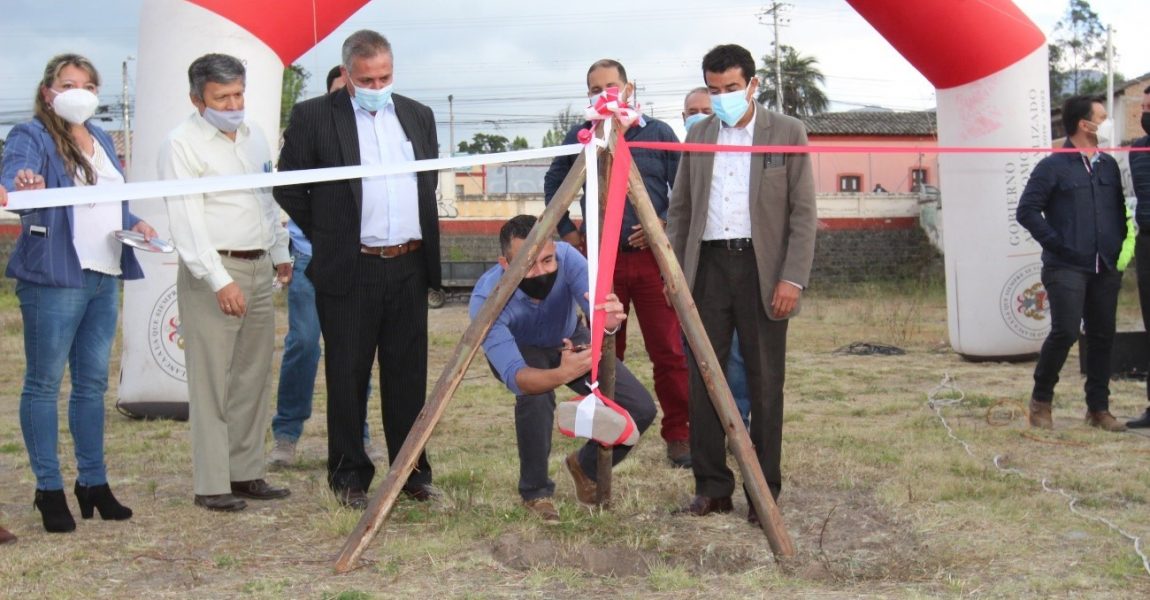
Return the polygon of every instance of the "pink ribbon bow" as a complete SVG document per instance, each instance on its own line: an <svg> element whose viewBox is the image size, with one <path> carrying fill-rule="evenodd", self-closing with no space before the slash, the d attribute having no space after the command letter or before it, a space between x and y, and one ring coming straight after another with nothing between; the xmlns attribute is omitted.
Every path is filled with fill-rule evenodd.
<svg viewBox="0 0 1150 600"><path fill-rule="evenodd" d="M586 108L584 117L588 120L593 121L606 120L616 116L624 128L629 127L640 118L640 110L638 105L632 107L620 99L620 89L616 87L609 87L602 93L596 96L592 105ZM577 134L579 142L583 144L589 143L593 136L592 129L583 129Z"/></svg>

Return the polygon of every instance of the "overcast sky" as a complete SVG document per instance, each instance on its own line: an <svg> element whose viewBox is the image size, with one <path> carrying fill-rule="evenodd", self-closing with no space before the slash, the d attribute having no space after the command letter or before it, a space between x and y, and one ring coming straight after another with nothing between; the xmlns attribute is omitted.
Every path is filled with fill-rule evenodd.
<svg viewBox="0 0 1150 600"><path fill-rule="evenodd" d="M468 139L477 131L524 138L537 147L554 114L585 99L584 73L589 64L604 56L620 59L637 85L645 112L678 125L683 93L701 83L699 60L707 50L718 43L739 43L759 58L771 51L772 29L759 21L764 2L745 0L707 0L694 3L648 0L601 4L605 9L593 13L594 2L566 3L512 0L413 2L409 0L373 0L298 62L313 75L306 96L319 95L327 69L337 63L340 43L350 32L362 28L376 29L391 39L396 59L396 91L431 105L440 123L439 139L445 151L449 137L447 95L454 95L456 141ZM0 25L0 125L29 119L35 85L48 57L68 50L92 58L103 78L101 101L119 105L122 91L121 64L136 53L142 0L4 0L5 9ZM874 104L905 111L934 107L934 88L842 0L792 0L781 33L782 42L818 59L834 111ZM1130 77L1150 72L1150 38L1144 31L1150 20L1150 3L1143 0L1091 0L1104 22L1116 24L1117 70ZM1048 36L1067 5L1065 0L1014 0ZM129 62L129 90L133 89L135 62Z"/></svg>

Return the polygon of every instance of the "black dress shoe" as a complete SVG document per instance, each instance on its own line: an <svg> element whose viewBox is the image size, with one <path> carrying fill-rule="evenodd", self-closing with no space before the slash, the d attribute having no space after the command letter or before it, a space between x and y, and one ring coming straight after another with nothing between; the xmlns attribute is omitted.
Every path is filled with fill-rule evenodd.
<svg viewBox="0 0 1150 600"><path fill-rule="evenodd" d="M1127 428L1135 429L1142 428L1150 428L1150 408L1147 408L1139 418L1127 422L1126 424Z"/></svg>
<svg viewBox="0 0 1150 600"><path fill-rule="evenodd" d="M194 498L194 504L212 511L231 512L236 512L245 509L247 505L245 501L230 494L206 495L200 495L196 494Z"/></svg>
<svg viewBox="0 0 1150 600"><path fill-rule="evenodd" d="M688 505L675 511L675 514L687 514L695 516L704 516L714 513L726 513L733 510L733 504L730 496L714 498L696 495Z"/></svg>
<svg viewBox="0 0 1150 600"><path fill-rule="evenodd" d="M749 504L747 519L748 522L756 527L760 527L761 525L757 512L753 504Z"/></svg>
<svg viewBox="0 0 1150 600"><path fill-rule="evenodd" d="M332 490L340 504L346 507L358 510L362 510L366 508L368 503L368 499L366 494L363 490L347 488L340 488Z"/></svg>
<svg viewBox="0 0 1150 600"><path fill-rule="evenodd" d="M438 499L443 495L439 490L429 483L409 483L402 488L403 494L410 498L420 502L425 502Z"/></svg>
<svg viewBox="0 0 1150 600"><path fill-rule="evenodd" d="M290 490L286 488L279 488L271 486L263 479L255 479L255 480L236 482L231 482L232 495L259 500L269 500L285 498L291 494Z"/></svg>

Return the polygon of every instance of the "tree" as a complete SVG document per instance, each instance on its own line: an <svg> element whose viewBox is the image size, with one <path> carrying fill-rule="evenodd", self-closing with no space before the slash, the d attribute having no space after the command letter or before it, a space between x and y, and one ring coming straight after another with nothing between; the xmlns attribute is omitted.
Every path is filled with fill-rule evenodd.
<svg viewBox="0 0 1150 600"><path fill-rule="evenodd" d="M307 81L310 77L310 73L299 64L294 64L284 69L281 93L281 106L280 125L281 129L286 128L290 115L291 109L300 99L304 91Z"/></svg>
<svg viewBox="0 0 1150 600"><path fill-rule="evenodd" d="M506 137L498 135L491 135L483 133L475 133L471 142L463 141L459 143L458 148L460 153L465 154L478 154L503 152L507 149L509 142Z"/></svg>
<svg viewBox="0 0 1150 600"><path fill-rule="evenodd" d="M518 136L510 143L510 150L525 150L529 148L529 144L527 140L523 136Z"/></svg>
<svg viewBox="0 0 1150 600"><path fill-rule="evenodd" d="M584 122L584 116L582 112L578 112L572 109L570 104L564 110L557 113L553 121L553 127L544 135L541 146L544 147L551 147L561 145L568 131L577 124Z"/></svg>
<svg viewBox="0 0 1150 600"><path fill-rule="evenodd" d="M774 53L762 56L764 67L756 71L762 87L756 101L766 104L769 108L794 117L802 117L820 113L826 111L830 102L820 87L826 81L818 66L818 60L813 57L800 55L792 46L781 45L782 54L781 67L783 79L783 107L779 110L776 91L778 87Z"/></svg>
<svg viewBox="0 0 1150 600"><path fill-rule="evenodd" d="M1097 79L1089 72L1104 70L1106 63L1105 49L1106 29L1096 12L1091 8L1089 0L1069 0L1067 9L1062 18L1055 26L1053 43L1048 44L1050 91L1052 105L1070 96L1089 92L1088 84Z"/></svg>

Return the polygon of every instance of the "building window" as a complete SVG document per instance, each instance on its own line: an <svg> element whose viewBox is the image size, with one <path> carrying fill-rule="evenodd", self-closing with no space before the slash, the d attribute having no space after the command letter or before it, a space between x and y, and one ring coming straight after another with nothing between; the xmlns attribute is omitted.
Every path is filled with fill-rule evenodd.
<svg viewBox="0 0 1150 600"><path fill-rule="evenodd" d="M910 188L912 191L916 191L920 190L922 186L929 184L928 169L915 168L910 171L911 184Z"/></svg>
<svg viewBox="0 0 1150 600"><path fill-rule="evenodd" d="M455 187L456 197L461 199L464 195L464 186L461 184L457 184Z"/></svg>
<svg viewBox="0 0 1150 600"><path fill-rule="evenodd" d="M839 193L857 193L861 191L861 175L839 175Z"/></svg>

